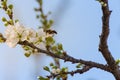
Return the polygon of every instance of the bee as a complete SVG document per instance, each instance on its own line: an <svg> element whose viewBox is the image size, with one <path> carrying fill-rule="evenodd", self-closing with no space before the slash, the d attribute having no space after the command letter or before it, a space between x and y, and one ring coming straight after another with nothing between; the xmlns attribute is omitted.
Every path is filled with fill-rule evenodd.
<svg viewBox="0 0 120 80"><path fill-rule="evenodd" d="M46 33L51 34L56 34L58 33L54 30L46 30Z"/></svg>

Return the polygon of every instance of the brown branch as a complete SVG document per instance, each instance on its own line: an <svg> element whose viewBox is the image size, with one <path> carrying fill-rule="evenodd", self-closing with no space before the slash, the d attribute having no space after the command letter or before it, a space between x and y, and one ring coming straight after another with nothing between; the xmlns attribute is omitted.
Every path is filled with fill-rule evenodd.
<svg viewBox="0 0 120 80"><path fill-rule="evenodd" d="M109 0L100 0L103 2L108 5L104 6L102 4L102 10L103 14L102 19L102 32L100 38L99 50L102 54L110 68L112 69L112 73L113 73L117 80L120 80L120 72L117 65L116 64L116 63L111 53L108 48L107 42L109 34L109 22L111 11L109 10L108 1Z"/></svg>
<svg viewBox="0 0 120 80"><path fill-rule="evenodd" d="M102 7L103 15L102 20L103 24L102 25L102 32L100 38L99 51L101 51L102 55L103 55L107 62L111 67L112 69L114 65L115 67L115 61L108 48L107 41L109 33L109 19L111 11L109 11L108 6L104 7L103 5ZM108 2L104 2L106 3ZM107 4L107 5L108 5L109 4Z"/></svg>
<svg viewBox="0 0 120 80"><path fill-rule="evenodd" d="M33 44L26 41L21 42L17 43L21 45L26 45L32 47L30 48L36 49L40 52L53 57L56 58L63 59L61 60L68 61L74 63L81 63L87 66L98 68L106 71L111 72L111 69L106 65L100 64L95 62L82 60L83 59L77 59L70 56L65 53L62 54L65 54L61 56L56 54L49 51L44 50L37 47ZM1 37L2 37L5 43L6 39L2 36L0 36ZM1 35L2 35L2 34L1 33Z"/></svg>
<svg viewBox="0 0 120 80"><path fill-rule="evenodd" d="M91 68L92 70L92 67L86 66L85 65L82 69L78 69L74 71L66 72L62 72L58 74L52 74L46 77L50 78L54 78L62 74L65 75L66 74L70 74L72 76L77 73L82 74L90 70Z"/></svg>
<svg viewBox="0 0 120 80"><path fill-rule="evenodd" d="M77 73L82 74L90 70L91 68L92 70L92 67L86 66L82 69L78 69L74 71L68 72L66 73L69 74L73 75Z"/></svg>
<svg viewBox="0 0 120 80"><path fill-rule="evenodd" d="M74 63L81 63L86 65L87 66L94 67L107 71L111 72L109 71L111 71L109 67L105 65L94 62L90 61L86 61L81 59L76 59L66 54L62 55L62 56L55 54L51 52L49 52L45 50L38 48L32 44L27 42L28 41L23 41L25 42L19 42L20 45L26 45L32 47L34 49L36 49L40 52L46 54L55 58L57 58L61 59L65 61L68 61Z"/></svg>

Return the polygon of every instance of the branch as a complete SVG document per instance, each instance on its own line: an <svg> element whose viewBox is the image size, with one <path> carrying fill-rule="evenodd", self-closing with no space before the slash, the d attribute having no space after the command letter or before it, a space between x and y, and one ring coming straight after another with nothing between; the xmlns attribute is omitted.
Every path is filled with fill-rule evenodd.
<svg viewBox="0 0 120 80"><path fill-rule="evenodd" d="M68 54L64 52L62 56L61 54L61 56L49 51L44 50L37 47L33 44L26 41L21 42L17 43L21 45L26 45L31 47L31 48L39 50L37 51L53 57L56 58L58 58L64 60L65 62L68 61L74 63L79 63L83 64L87 66L98 68L106 71L111 72L111 69L106 65L100 64L95 62L82 60L83 59L77 59L68 55L66 55ZM6 39L2 36L2 33L0 37L2 37L5 43Z"/></svg>
<svg viewBox="0 0 120 80"><path fill-rule="evenodd" d="M91 68L92 70L92 67L86 66L84 66L83 69L78 69L74 71L67 72L63 72L58 74L53 74L46 77L50 78L54 78L62 74L62 75L69 74L72 76L77 73L82 74L90 70Z"/></svg>
<svg viewBox="0 0 120 80"><path fill-rule="evenodd" d="M88 66L93 67L95 67L103 70L111 72L109 71L111 71L109 67L105 65L94 62L90 61L86 61L81 59L76 59L66 54L65 54L62 56L56 54L51 52L49 52L45 50L38 48L32 44L26 41L22 42L19 42L20 45L26 45L32 47L34 49L36 49L40 52L46 54L55 58L57 58L61 59L65 61L68 61L74 63L81 63Z"/></svg>
<svg viewBox="0 0 120 80"><path fill-rule="evenodd" d="M106 6L102 6L103 17L102 18L102 32L100 38L99 50L102 54L107 62L107 65L108 63L111 67L112 69L115 65L115 61L112 55L111 54L111 53L108 48L107 41L109 33L109 19L111 12L110 10L109 12L108 4L107 0L104 1L104 0L103 1L108 5Z"/></svg>
<svg viewBox="0 0 120 80"><path fill-rule="evenodd" d="M112 70L112 73L115 74L113 75L117 77L117 80L120 80L120 72L117 65L116 64L116 63L110 51L109 51L107 42L109 34L109 23L110 15L112 11L109 10L108 1L109 0L101 0L102 2L106 4L106 6L101 5L102 7L102 14L103 12L102 21L102 32L100 38L99 51L101 52L107 63Z"/></svg>

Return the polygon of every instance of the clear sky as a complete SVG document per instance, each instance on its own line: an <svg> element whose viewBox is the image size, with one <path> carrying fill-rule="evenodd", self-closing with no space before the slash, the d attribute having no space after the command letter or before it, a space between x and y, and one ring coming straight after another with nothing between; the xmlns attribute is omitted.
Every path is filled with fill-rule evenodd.
<svg viewBox="0 0 120 80"><path fill-rule="evenodd" d="M51 10L52 14L50 17L54 19L55 23L53 28L57 30L59 34L55 37L57 41L63 44L64 48L68 53L69 55L74 56L74 57L79 59L80 58L87 60L91 60L97 62L105 64L106 63L101 54L98 50L99 40L99 36L101 32L101 18L102 14L100 4L94 0L43 0L44 2L44 10L46 14L49 10L50 12ZM22 47L18 46L15 48L10 48L4 44L0 44L0 80L38 80L35 78L39 75L43 75L46 73L41 71L43 71L41 67L45 65L49 65L47 64L52 61L52 59L43 55L39 56L37 55L33 55L29 58L24 57L24 51L20 48ZM109 38L108 45L109 43L109 48L115 58L116 59L120 58L120 7L120 0L109 0L110 6L110 10L112 10L112 12L110 20L110 30L111 32ZM34 7L38 7L37 3L33 0L9 0L9 2L14 4L15 18L19 19L21 23L28 27L32 27L32 28L36 29L39 24L40 23L36 20L35 15L36 15L33 9ZM69 80L102 80L100 79L107 80L115 80L113 76L111 74L101 70L95 68L83 74L79 75L78 74L73 77L69 76ZM74 70L73 64L69 63L65 63L61 60L61 66L69 66L70 70ZM0 20L0 32L3 32L4 29L3 24ZM0 17L5 16L3 11L0 11Z"/></svg>

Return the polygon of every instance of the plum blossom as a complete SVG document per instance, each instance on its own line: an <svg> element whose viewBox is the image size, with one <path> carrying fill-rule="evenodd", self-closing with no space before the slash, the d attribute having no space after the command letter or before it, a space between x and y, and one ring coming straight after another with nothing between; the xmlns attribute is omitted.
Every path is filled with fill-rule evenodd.
<svg viewBox="0 0 120 80"><path fill-rule="evenodd" d="M10 47L14 48L18 43L20 41L27 41L34 44L36 47L44 49L46 48L45 43L45 41L46 37L53 36L52 34L46 34L43 29L43 28L38 29L38 31L33 30L35 29L25 27L18 22L13 25L8 25L6 31L5 29L5 34L4 35L6 39L6 44Z"/></svg>
<svg viewBox="0 0 120 80"><path fill-rule="evenodd" d="M4 35L6 39L6 44L10 47L15 47L19 41L21 34L24 30L24 27L18 23L14 24L16 25L9 25L5 31L5 34Z"/></svg>
<svg viewBox="0 0 120 80"><path fill-rule="evenodd" d="M43 49L44 47L45 49L45 44L43 42L48 35L46 35L46 34L43 29L43 28L38 29L38 31L33 30L35 29L25 27L18 22L13 25L8 25L6 31L5 29L5 34L4 35L6 39L6 44L10 47L15 47L19 41L27 41L34 44L35 46L39 47L44 45Z"/></svg>
<svg viewBox="0 0 120 80"><path fill-rule="evenodd" d="M29 42L31 42L35 41L36 35L36 31L31 28L25 28L23 33L21 35L21 41L25 41L25 40Z"/></svg>

